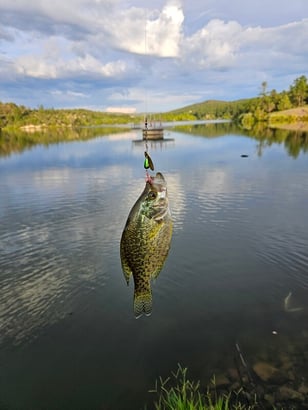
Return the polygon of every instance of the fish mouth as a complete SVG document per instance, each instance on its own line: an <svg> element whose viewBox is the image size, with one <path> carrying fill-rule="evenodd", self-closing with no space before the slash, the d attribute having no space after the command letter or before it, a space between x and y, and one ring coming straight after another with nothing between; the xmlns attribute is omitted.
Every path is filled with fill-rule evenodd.
<svg viewBox="0 0 308 410"><path fill-rule="evenodd" d="M156 187L159 188L157 187L162 187L162 188L158 190L162 190L162 189L166 188L166 182L163 176L160 172L157 172L155 177L153 178L153 182Z"/></svg>
<svg viewBox="0 0 308 410"><path fill-rule="evenodd" d="M155 178L155 179L159 179L163 181L165 184L165 180L162 173L161 172L157 172Z"/></svg>

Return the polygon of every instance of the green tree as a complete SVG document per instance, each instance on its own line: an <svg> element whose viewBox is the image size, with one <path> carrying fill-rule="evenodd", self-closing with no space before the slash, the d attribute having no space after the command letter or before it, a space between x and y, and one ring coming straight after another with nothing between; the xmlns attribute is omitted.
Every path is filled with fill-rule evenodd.
<svg viewBox="0 0 308 410"><path fill-rule="evenodd" d="M268 113L269 113L274 110L276 105L274 100L271 95L265 95L262 99L262 108Z"/></svg>
<svg viewBox="0 0 308 410"><path fill-rule="evenodd" d="M267 92L267 87L268 85L266 81L263 81L261 84L260 100L258 106L261 111L266 111L264 112L269 113L275 109L276 105L275 101L277 92L274 90L270 93Z"/></svg>
<svg viewBox="0 0 308 410"><path fill-rule="evenodd" d="M286 92L282 92L280 95L278 102L277 107L279 111L286 110L292 108L292 104L290 100L289 96Z"/></svg>
<svg viewBox="0 0 308 410"><path fill-rule="evenodd" d="M267 119L267 115L265 111L260 107L258 106L253 113L255 118L256 118L257 121L266 121Z"/></svg>
<svg viewBox="0 0 308 410"><path fill-rule="evenodd" d="M261 84L261 92L260 94L263 98L267 93L267 85L268 85L266 81L263 81Z"/></svg>
<svg viewBox="0 0 308 410"><path fill-rule="evenodd" d="M304 104L306 99L308 95L308 87L307 78L303 75L300 77L296 78L293 84L290 88L290 91L291 99L296 106L300 106Z"/></svg>

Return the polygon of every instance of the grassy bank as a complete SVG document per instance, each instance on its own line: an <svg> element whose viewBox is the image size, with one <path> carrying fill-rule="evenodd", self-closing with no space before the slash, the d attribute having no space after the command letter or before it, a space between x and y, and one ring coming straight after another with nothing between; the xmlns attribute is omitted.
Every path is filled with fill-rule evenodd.
<svg viewBox="0 0 308 410"><path fill-rule="evenodd" d="M284 350L283 360L278 367L274 360L268 361L256 359L251 367L242 358L242 352L238 350L240 356L234 361L235 367L229 369L224 373L213 376L211 380L202 382L193 380L188 377L188 369L178 364L178 369L165 379L160 378L156 382L154 389L148 392L155 395L148 409L161 410L256 410L265 409L272 410L301 409L308 408L308 387L298 370L291 374L289 369L294 368L296 361L289 368L291 356L286 355ZM293 357L292 361L297 359Z"/></svg>
<svg viewBox="0 0 308 410"><path fill-rule="evenodd" d="M174 372L166 379L160 378L156 383L154 389L149 391L155 395L154 404L154 410L245 410L252 410L260 408L255 396L249 394L241 388L227 393L218 393L216 386L216 381L214 376L209 385L203 388L199 381L194 381L188 378L187 374L188 369L178 365L178 369Z"/></svg>
<svg viewBox="0 0 308 410"><path fill-rule="evenodd" d="M299 107L277 112L272 113L269 115L268 122L270 127L286 128L284 129L308 131L308 105L304 105L306 106Z"/></svg>

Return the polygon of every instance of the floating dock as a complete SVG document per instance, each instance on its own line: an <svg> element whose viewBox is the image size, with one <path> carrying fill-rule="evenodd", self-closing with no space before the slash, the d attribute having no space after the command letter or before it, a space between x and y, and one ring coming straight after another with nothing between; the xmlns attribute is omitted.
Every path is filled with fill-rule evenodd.
<svg viewBox="0 0 308 410"><path fill-rule="evenodd" d="M161 127L154 127L152 128L143 128L142 131L143 139L152 140L159 140L164 138L164 129Z"/></svg>

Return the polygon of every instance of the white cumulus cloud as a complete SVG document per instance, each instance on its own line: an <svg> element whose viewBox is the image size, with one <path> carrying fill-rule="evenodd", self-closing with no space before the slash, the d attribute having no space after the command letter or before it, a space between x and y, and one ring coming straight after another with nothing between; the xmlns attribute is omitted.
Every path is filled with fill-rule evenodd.
<svg viewBox="0 0 308 410"><path fill-rule="evenodd" d="M74 106L74 97L78 107L81 103L79 95L70 94L71 91L84 94L91 99L91 105L99 107L132 107L144 112L146 95L150 112L171 109L210 98L233 99L255 96L262 81L267 81L269 86L278 90L287 89L297 76L307 75L308 59L308 0L272 0L270 9L267 0L252 1L230 0L160 0L150 3L138 0L56 0L50 2L43 0L0 0L0 100L8 100L27 105ZM57 94L56 90L62 90L63 94ZM19 80L24 85L18 88Z"/></svg>
<svg viewBox="0 0 308 410"><path fill-rule="evenodd" d="M226 22L219 20L211 20L209 23L190 37L186 38L184 45L182 58L187 62L193 63L201 68L222 68L232 66L237 52L240 46L240 36L242 32L242 27L236 21Z"/></svg>
<svg viewBox="0 0 308 410"><path fill-rule="evenodd" d="M133 8L120 12L113 23L109 23L108 29L111 40L117 47L133 53L154 55L162 57L176 57L179 52L179 48L182 35L182 26L184 19L183 9L179 5L173 4L168 4L159 12L156 10L149 14L146 10L139 8ZM121 22L119 30L119 21Z"/></svg>

